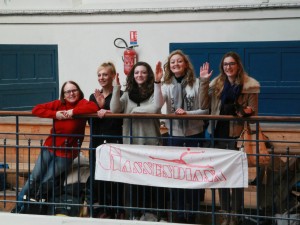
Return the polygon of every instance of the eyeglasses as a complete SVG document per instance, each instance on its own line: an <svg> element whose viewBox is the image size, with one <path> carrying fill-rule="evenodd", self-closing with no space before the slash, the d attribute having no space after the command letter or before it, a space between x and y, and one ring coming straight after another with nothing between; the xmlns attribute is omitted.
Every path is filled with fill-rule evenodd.
<svg viewBox="0 0 300 225"><path fill-rule="evenodd" d="M74 89L72 90L64 91L64 94L69 95L72 93L76 93L78 90L79 89Z"/></svg>
<svg viewBox="0 0 300 225"><path fill-rule="evenodd" d="M230 62L228 63L223 63L223 67L224 67L231 66L229 67L236 65L238 63L234 62Z"/></svg>

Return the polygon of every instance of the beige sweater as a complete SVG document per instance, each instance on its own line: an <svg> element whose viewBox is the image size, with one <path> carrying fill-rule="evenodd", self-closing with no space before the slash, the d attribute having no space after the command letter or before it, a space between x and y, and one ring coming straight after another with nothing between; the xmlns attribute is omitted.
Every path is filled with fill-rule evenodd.
<svg viewBox="0 0 300 225"><path fill-rule="evenodd" d="M208 78L201 78L200 87L200 104L202 109L211 109L211 115L220 115L221 100L214 95L214 90L216 83L216 77L210 83ZM254 113L253 115L257 115L258 107L258 95L260 91L260 83L253 78L249 76L245 75L243 88L241 94L238 99L238 103L244 107L249 106L253 109ZM241 121L230 121L230 125L229 136L232 137L238 137L242 131L244 127L244 123ZM208 132L212 134L212 125L211 120L208 128Z"/></svg>

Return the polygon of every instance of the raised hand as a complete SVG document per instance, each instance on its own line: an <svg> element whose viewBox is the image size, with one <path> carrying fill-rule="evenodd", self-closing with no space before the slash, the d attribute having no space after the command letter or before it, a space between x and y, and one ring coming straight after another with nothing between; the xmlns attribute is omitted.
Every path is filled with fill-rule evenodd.
<svg viewBox="0 0 300 225"><path fill-rule="evenodd" d="M99 89L95 89L94 96L96 100L99 107L101 108L103 107L105 103L105 99L103 94Z"/></svg>
<svg viewBox="0 0 300 225"><path fill-rule="evenodd" d="M200 77L203 78L210 78L212 74L213 71L210 71L209 73L210 67L208 62L205 62L200 68Z"/></svg>
<svg viewBox="0 0 300 225"><path fill-rule="evenodd" d="M116 75L113 81L113 86L120 86L119 73L116 73Z"/></svg>
<svg viewBox="0 0 300 225"><path fill-rule="evenodd" d="M160 61L156 64L155 77L155 82L160 82L163 75L163 71L161 62Z"/></svg>

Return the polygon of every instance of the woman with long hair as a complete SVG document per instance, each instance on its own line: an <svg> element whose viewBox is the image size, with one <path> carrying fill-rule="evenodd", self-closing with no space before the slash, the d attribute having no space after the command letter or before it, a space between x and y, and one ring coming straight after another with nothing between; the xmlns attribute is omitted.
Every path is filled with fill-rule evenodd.
<svg viewBox="0 0 300 225"><path fill-rule="evenodd" d="M137 62L130 71L127 78L126 88L122 96L120 96L120 91L121 87L118 75L116 77L116 86L114 86L112 99L110 104L111 112L116 113L124 113L128 114L133 113L153 113L151 114L161 113L162 103L154 99L158 99L161 85L160 83L154 83L155 76L153 71L149 64L145 62ZM134 118L131 125L131 119L123 119L123 144L129 144L154 145L160 145L160 123L158 119L140 119ZM128 137L132 135L132 138Z"/></svg>
<svg viewBox="0 0 300 225"><path fill-rule="evenodd" d="M257 115L258 109L258 95L260 91L260 83L248 75L244 69L240 56L234 52L228 52L222 57L219 68L221 73L210 82L211 73L208 62L204 63L200 68L200 77L201 81L200 90L200 103L202 109L210 109L212 115L230 115L242 117ZM236 120L229 121L227 120L218 120L213 128L213 123L209 123L208 130L210 134L214 133L214 138L220 139L214 143L216 148L237 150L236 144L236 140L240 135L244 127L244 122ZM243 207L243 188L236 188L232 189L232 194L230 194L230 189L227 188L219 189L220 206L223 213L221 225L238 225L241 221L238 217L234 215L229 218L226 213L232 212L233 214L240 213Z"/></svg>
<svg viewBox="0 0 300 225"><path fill-rule="evenodd" d="M118 76L116 76L116 84L113 89L113 94L110 106L111 111L114 113L124 113L128 114L149 113L154 114L161 113L162 102L159 101L159 98L161 90L161 83L155 83L156 76L148 63L144 62L137 62L128 74L126 82L126 88L122 96L120 96L120 91L121 87ZM154 145L161 145L160 136L160 124L159 119L142 119L138 118L128 119L124 118L123 121L123 144ZM141 207L153 208L153 204L161 205L157 208L162 208L163 202L155 197L161 194L162 189L155 187L136 185L132 185L131 189L133 196L132 206ZM147 211L140 216L140 212L134 211L132 219L137 219L151 221L159 221L161 216L151 211ZM125 185L127 193L129 189L129 185ZM128 198L129 194L125 196ZM134 203L138 203L135 206Z"/></svg>
<svg viewBox="0 0 300 225"><path fill-rule="evenodd" d="M166 114L187 115L192 115L207 114L209 110L201 110L199 102L199 91L200 83L198 78L196 78L193 66L188 56L184 54L181 50L175 50L169 54L167 61L164 65L164 79L162 87L162 92L161 101L166 104ZM204 135L204 121L200 120L172 120L171 124L169 119L164 122L169 132L168 146L195 147L200 147L203 145ZM204 189L198 190L190 190L178 189L173 192L177 198L178 210L197 210L199 206L199 201L204 201ZM177 221L182 222L195 223L195 214L187 213L185 214L180 212L177 216ZM163 77L162 71L157 71L158 79Z"/></svg>

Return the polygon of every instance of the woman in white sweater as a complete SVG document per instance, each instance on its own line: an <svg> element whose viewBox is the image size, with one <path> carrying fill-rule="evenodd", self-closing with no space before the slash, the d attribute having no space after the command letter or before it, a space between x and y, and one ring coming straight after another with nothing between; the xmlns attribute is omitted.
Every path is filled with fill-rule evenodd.
<svg viewBox="0 0 300 225"><path fill-rule="evenodd" d="M162 86L162 94L158 103L160 104L161 101L166 103L166 114L187 115L209 114L207 109L202 110L200 107L199 91L200 87L200 82L198 78L196 78L192 64L187 56L180 50L174 50L168 57L167 61L164 65L164 82ZM179 119L171 121L166 119L165 123L167 128L168 128L169 134L168 144L169 146L194 147L202 147L204 138L204 124L203 120L184 120ZM204 199L204 189L200 190L191 190L177 189L178 193L172 192L178 202L178 209L181 210L188 209L197 210L199 206L198 200L203 201ZM177 216L177 222L184 223L186 222L191 223L195 223L195 214L186 214L179 212ZM157 69L156 74L157 79L163 76L162 72ZM188 204L191 208L187 208Z"/></svg>
<svg viewBox="0 0 300 225"><path fill-rule="evenodd" d="M122 96L120 98L120 90L121 88L118 76L118 73L116 77L116 84L113 88L113 94L110 105L111 112L116 113L124 113L128 114L135 113L149 113L154 114L161 113L162 101L158 98L161 94L161 86L160 82L155 82L155 75L149 64L144 62L137 62L128 74L126 88ZM159 119L150 119L146 118L144 119L135 118L131 119L123 119L123 144L155 145L160 145L161 141L160 138L160 124ZM159 199L157 203L157 196L162 194L163 189L154 187L132 185L133 202L131 203L134 208L134 203L137 202L137 207L153 207L153 201L158 204L158 208L162 208L163 201ZM146 220L157 221L159 220L156 215L151 212L147 212L142 215L140 220ZM135 218L140 216L134 213L133 217ZM159 63L157 67L161 67Z"/></svg>
<svg viewBox="0 0 300 225"><path fill-rule="evenodd" d="M127 80L126 88L122 96L120 98L120 90L121 88L118 76L116 78L116 84L113 88L113 94L110 106L111 112L116 113L123 113L127 114L136 113L150 113L152 114L161 113L162 102L159 100L161 85L160 83L154 83L154 74L152 69L148 63L142 62L137 62L133 67L128 75ZM134 118L131 125L131 119L123 119L123 143L126 144L155 145L160 145L160 124L159 119L138 119ZM132 139L128 138L132 135Z"/></svg>

